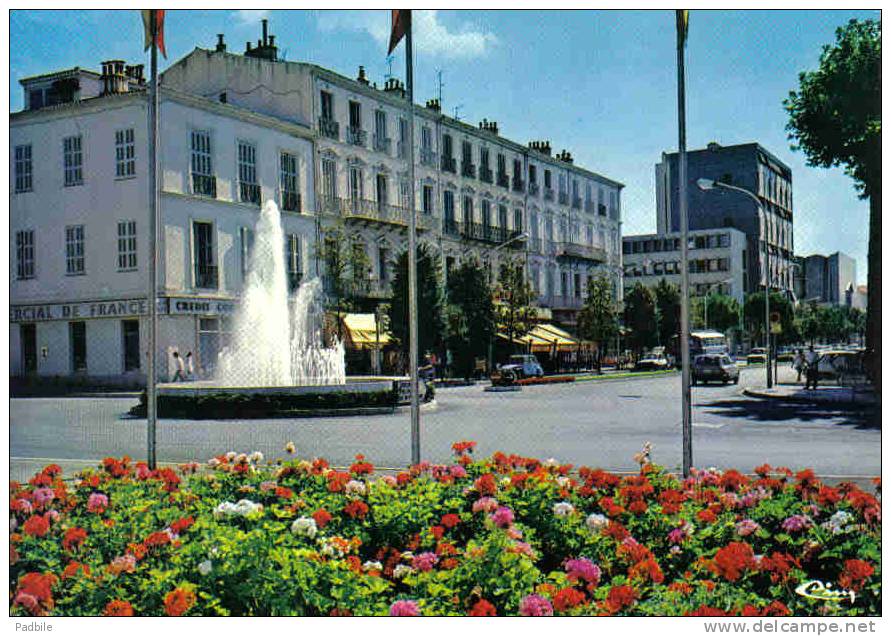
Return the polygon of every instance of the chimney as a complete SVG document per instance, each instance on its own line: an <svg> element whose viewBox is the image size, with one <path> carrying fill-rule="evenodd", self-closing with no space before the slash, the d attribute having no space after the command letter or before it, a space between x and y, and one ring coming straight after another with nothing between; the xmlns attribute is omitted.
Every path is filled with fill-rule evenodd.
<svg viewBox="0 0 891 636"><path fill-rule="evenodd" d="M391 93L398 93L401 97L405 97L405 88L403 83L399 79L395 78L390 78L385 81L384 87L384 92Z"/></svg>
<svg viewBox="0 0 891 636"><path fill-rule="evenodd" d="M718 143L713 141L707 144L707 149L710 151L717 151L721 149L721 147Z"/></svg>
<svg viewBox="0 0 891 636"><path fill-rule="evenodd" d="M532 150L550 156L551 154L551 147L549 141L530 141L527 146Z"/></svg>
<svg viewBox="0 0 891 636"><path fill-rule="evenodd" d="M359 67L357 81L365 86L369 85L369 81L366 76L364 66L360 65Z"/></svg>
<svg viewBox="0 0 891 636"><path fill-rule="evenodd" d="M426 104L426 108L438 112L441 110L440 100L437 98L427 100Z"/></svg>
<svg viewBox="0 0 891 636"><path fill-rule="evenodd" d="M498 125L496 121L491 121L491 122L484 118L479 124L479 129L493 134L498 136Z"/></svg>
<svg viewBox="0 0 891 636"><path fill-rule="evenodd" d="M573 159L571 155L568 151L564 149L555 157L559 160L571 164L573 163Z"/></svg>
<svg viewBox="0 0 891 636"><path fill-rule="evenodd" d="M246 53L251 52L252 50L251 46L252 46L250 41L247 41L246 44Z"/></svg>
<svg viewBox="0 0 891 636"><path fill-rule="evenodd" d="M224 41L224 34L217 34L218 40L216 46L216 52L226 52L226 45Z"/></svg>
<svg viewBox="0 0 891 636"><path fill-rule="evenodd" d="M262 26L262 37L258 39L256 47L252 48L251 43L247 41L246 45L245 56L268 60L269 61L277 61L277 48L275 45L275 36L270 36L268 32L268 20L264 18L261 22ZM222 44L224 51L226 46L222 41L222 36L218 35ZM219 43L216 50L221 50Z"/></svg>
<svg viewBox="0 0 891 636"><path fill-rule="evenodd" d="M262 44L264 47L267 46L268 36L268 19L263 18L261 22L262 24Z"/></svg>
<svg viewBox="0 0 891 636"><path fill-rule="evenodd" d="M125 62L122 60L111 60L102 62L102 73L101 78L103 85L102 95L118 94L128 92L128 85L127 76L125 73Z"/></svg>
<svg viewBox="0 0 891 636"><path fill-rule="evenodd" d="M144 65L138 64L139 65L126 66L126 75L128 79L134 82L138 85L143 85L145 81L144 78Z"/></svg>

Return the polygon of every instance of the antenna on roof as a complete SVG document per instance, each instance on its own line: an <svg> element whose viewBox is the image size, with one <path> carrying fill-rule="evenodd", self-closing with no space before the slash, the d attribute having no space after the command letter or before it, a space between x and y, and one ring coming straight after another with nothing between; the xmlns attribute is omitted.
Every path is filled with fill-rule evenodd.
<svg viewBox="0 0 891 636"><path fill-rule="evenodd" d="M456 120L460 120L459 111L459 110L463 108L463 104L461 104L454 107L454 119Z"/></svg>
<svg viewBox="0 0 891 636"><path fill-rule="evenodd" d="M442 69L437 69L438 96L440 104L442 104L442 89L444 85L442 78L443 73Z"/></svg>
<svg viewBox="0 0 891 636"><path fill-rule="evenodd" d="M278 59L278 61L287 61L287 57L288 55L289 49L285 49L279 54Z"/></svg>

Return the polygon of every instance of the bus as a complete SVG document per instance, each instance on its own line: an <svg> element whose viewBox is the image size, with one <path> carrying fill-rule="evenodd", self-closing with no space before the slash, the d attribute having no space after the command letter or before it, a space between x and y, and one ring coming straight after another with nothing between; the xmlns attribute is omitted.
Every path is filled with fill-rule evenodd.
<svg viewBox="0 0 891 636"><path fill-rule="evenodd" d="M721 354L722 353L729 353L729 348L726 336L720 332L709 330L703 330L699 331L691 331L689 337L689 349L691 362L697 355L709 353ZM675 359L678 365L680 362L680 355L679 336L672 337L671 352Z"/></svg>

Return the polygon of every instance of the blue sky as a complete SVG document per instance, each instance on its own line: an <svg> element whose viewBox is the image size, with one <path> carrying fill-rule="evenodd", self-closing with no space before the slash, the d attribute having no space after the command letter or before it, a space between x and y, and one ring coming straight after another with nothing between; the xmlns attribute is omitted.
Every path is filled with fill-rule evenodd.
<svg viewBox="0 0 891 636"><path fill-rule="evenodd" d="M502 135L520 142L549 138L555 151L568 148L578 164L623 183L624 234L655 231L654 166L663 151L677 150L673 11L443 11L415 12L415 96L419 103L438 94L437 71L442 69L444 110L474 124L484 118L498 121ZM839 169L826 170L806 167L803 154L790 150L782 101L796 85L799 71L816 68L821 47L834 41L834 30L851 18L879 17L878 11L720 11L691 11L687 64L688 149L700 148L712 140L725 145L758 141L792 167L795 204L794 239L796 254L844 252L856 258L858 280L865 283L868 205L857 199L851 180ZM169 64L196 47L213 48L217 33L225 33L230 52L243 52L246 41L259 38L259 18L266 14L281 51L290 61L311 61L354 78L360 63L380 85L389 69L385 55L390 15L385 11L168 11L166 34ZM142 49L141 23L136 11L12 11L10 26L10 109L22 108L19 78L77 65L97 70L102 59L148 60ZM391 61L394 75L403 77L404 59L401 45Z"/></svg>

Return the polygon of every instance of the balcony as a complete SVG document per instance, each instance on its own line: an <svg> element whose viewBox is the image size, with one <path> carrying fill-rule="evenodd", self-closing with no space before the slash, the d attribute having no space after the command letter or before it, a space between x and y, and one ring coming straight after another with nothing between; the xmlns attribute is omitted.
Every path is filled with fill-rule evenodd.
<svg viewBox="0 0 891 636"><path fill-rule="evenodd" d="M192 173L192 190L193 194L212 198L216 198L217 193L215 176L198 174Z"/></svg>
<svg viewBox="0 0 891 636"><path fill-rule="evenodd" d="M214 265L195 263L195 287L201 289L218 289L218 267Z"/></svg>
<svg viewBox="0 0 891 636"><path fill-rule="evenodd" d="M401 159L408 159L408 144L403 141L398 141L396 146L397 148L397 157Z"/></svg>
<svg viewBox="0 0 891 636"><path fill-rule="evenodd" d="M475 178L476 174L476 167L472 162L462 161L461 168L461 173L463 177Z"/></svg>
<svg viewBox="0 0 891 636"><path fill-rule="evenodd" d="M501 244L519 236L522 232L512 231L506 228L476 223L465 222L461 225L460 230L461 237L466 239L479 241L484 243ZM522 246L523 241L517 240L510 245L516 247Z"/></svg>
<svg viewBox="0 0 891 636"><path fill-rule="evenodd" d="M603 263L607 262L607 255L604 249L578 243L570 242L558 242L556 245L556 254L558 259L581 260Z"/></svg>
<svg viewBox="0 0 891 636"><path fill-rule="evenodd" d="M553 295L548 298L548 303L552 309L573 309L571 310L580 309L583 305L583 298L570 295Z"/></svg>
<svg viewBox="0 0 891 636"><path fill-rule="evenodd" d="M375 151L384 153L389 154L391 150L391 139L375 134L373 137L373 146Z"/></svg>
<svg viewBox="0 0 891 636"><path fill-rule="evenodd" d="M562 205L568 205L569 201L569 196L567 192L564 192L560 191L558 197L558 203Z"/></svg>
<svg viewBox="0 0 891 636"><path fill-rule="evenodd" d="M321 196L319 200L319 212L325 215L338 217L348 220L383 223L395 225L402 227L408 227L409 221L409 212L407 208L364 199L348 199L336 198ZM416 229L421 230L428 230L430 226L429 215L416 213Z"/></svg>
<svg viewBox="0 0 891 636"><path fill-rule="evenodd" d="M504 172L499 172L497 175L497 185L504 188L510 188L510 180L508 174Z"/></svg>
<svg viewBox="0 0 891 636"><path fill-rule="evenodd" d="M539 237L534 237L529 240L529 250L536 253L542 253L542 239Z"/></svg>
<svg viewBox="0 0 891 636"><path fill-rule="evenodd" d="M525 189L525 183L523 179L514 176L512 180L512 187L513 191L518 192L523 192Z"/></svg>
<svg viewBox="0 0 891 636"><path fill-rule="evenodd" d="M479 180L490 184L493 183L493 173L492 169L486 166L481 166L479 172Z"/></svg>
<svg viewBox="0 0 891 636"><path fill-rule="evenodd" d="M253 204L259 206L261 199L261 189L258 184L248 183L243 183L239 183L239 201L243 203Z"/></svg>
<svg viewBox="0 0 891 636"><path fill-rule="evenodd" d="M291 191L282 191L282 199L281 203L283 211L292 212L302 212L302 201L300 193Z"/></svg>
<svg viewBox="0 0 891 636"><path fill-rule="evenodd" d="M602 204L598 204L598 214L601 216L607 216L607 210L606 205Z"/></svg>
<svg viewBox="0 0 891 636"><path fill-rule="evenodd" d="M421 147L420 152L420 163L425 166L434 167L437 165L437 154L430 148Z"/></svg>
<svg viewBox="0 0 891 636"><path fill-rule="evenodd" d="M590 213L594 213L595 211L595 203L590 200L586 200L585 203L584 208L586 212Z"/></svg>
<svg viewBox="0 0 891 636"><path fill-rule="evenodd" d="M319 131L320 135L335 140L339 140L339 122L329 118L320 117L318 121Z"/></svg>
<svg viewBox="0 0 891 636"><path fill-rule="evenodd" d="M575 196L571 198L573 199L571 204L574 209L581 209L582 203L582 201L580 197Z"/></svg>
<svg viewBox="0 0 891 636"><path fill-rule="evenodd" d="M457 238L461 236L461 231L459 226L457 222L453 219L444 219L442 229L443 234L450 237Z"/></svg>
<svg viewBox="0 0 891 636"><path fill-rule="evenodd" d="M350 126L347 129L347 143L362 147L366 147L367 137L367 132L361 129Z"/></svg>
<svg viewBox="0 0 891 636"><path fill-rule="evenodd" d="M534 196L538 196L540 189L538 182L530 182L528 186L528 191L529 195Z"/></svg>
<svg viewBox="0 0 891 636"><path fill-rule="evenodd" d="M457 173L456 163L457 165L456 158L449 156L443 155L441 159L441 170L455 174Z"/></svg>
<svg viewBox="0 0 891 636"><path fill-rule="evenodd" d="M553 189L549 187L545 187L543 192L543 196L545 200L553 201L554 200L554 196L555 194Z"/></svg>

